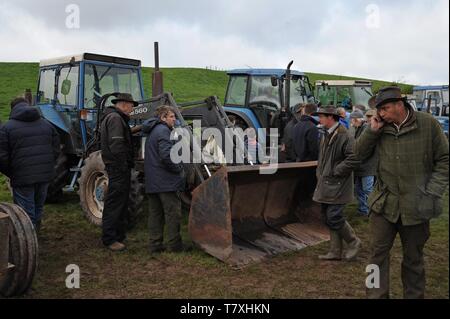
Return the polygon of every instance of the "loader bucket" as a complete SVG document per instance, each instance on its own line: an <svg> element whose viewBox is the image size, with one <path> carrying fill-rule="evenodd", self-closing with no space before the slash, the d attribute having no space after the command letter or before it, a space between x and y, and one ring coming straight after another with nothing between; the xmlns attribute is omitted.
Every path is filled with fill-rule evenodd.
<svg viewBox="0 0 450 319"><path fill-rule="evenodd" d="M280 253L298 250L325 241L329 239L328 231L321 217L320 205L312 201L312 197L316 184L315 170L317 162L279 164L276 174L260 174L259 166L233 166L223 167L197 187L192 194L192 201L189 219L189 230L192 240L206 252L235 267L240 267Z"/></svg>

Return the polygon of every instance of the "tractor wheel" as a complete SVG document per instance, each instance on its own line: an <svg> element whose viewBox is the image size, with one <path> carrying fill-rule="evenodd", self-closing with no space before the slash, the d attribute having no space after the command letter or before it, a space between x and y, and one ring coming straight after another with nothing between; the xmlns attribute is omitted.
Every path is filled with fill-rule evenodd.
<svg viewBox="0 0 450 319"><path fill-rule="evenodd" d="M0 211L9 215L10 220L9 233L9 263L13 264L14 268L10 269L0 283L0 294L6 297L18 296L26 293L31 286L38 264L38 243L36 233L33 225L30 219L24 210L17 205L6 203L0 203Z"/></svg>
<svg viewBox="0 0 450 319"><path fill-rule="evenodd" d="M144 188L144 184L140 182L139 177L139 172L132 170L131 175L131 183L130 194L128 204L127 228L129 230L133 228L137 223L139 216L143 213L144 192L145 194Z"/></svg>
<svg viewBox="0 0 450 319"><path fill-rule="evenodd" d="M81 169L81 174L78 180L80 201L83 211L89 221L96 225L101 226L104 206L104 197L107 191L108 185L108 177L102 160L100 151L96 151L89 155ZM143 187L138 178L138 172L133 170L131 174L131 186L129 198L129 203L127 221L127 227L130 228L135 224L138 215L142 212L144 196Z"/></svg>
<svg viewBox="0 0 450 319"><path fill-rule="evenodd" d="M54 179L49 186L47 194L46 203L55 203L61 200L62 188L67 185L70 173L69 161L67 155L61 152L58 158L55 166L55 170L56 174Z"/></svg>

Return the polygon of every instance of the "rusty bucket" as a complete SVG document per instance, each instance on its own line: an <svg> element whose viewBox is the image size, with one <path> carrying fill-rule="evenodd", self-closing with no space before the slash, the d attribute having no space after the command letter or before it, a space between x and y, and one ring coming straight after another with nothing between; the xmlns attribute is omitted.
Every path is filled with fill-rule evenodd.
<svg viewBox="0 0 450 319"><path fill-rule="evenodd" d="M315 169L318 162L294 163L278 164L276 174L261 174L262 166L233 166L223 167L195 189L192 194L192 201L189 219L189 230L192 240L205 251L215 257L233 266L240 267L280 253L298 250L325 241L329 239L328 231L321 218L320 205L312 201L312 197L316 184Z"/></svg>

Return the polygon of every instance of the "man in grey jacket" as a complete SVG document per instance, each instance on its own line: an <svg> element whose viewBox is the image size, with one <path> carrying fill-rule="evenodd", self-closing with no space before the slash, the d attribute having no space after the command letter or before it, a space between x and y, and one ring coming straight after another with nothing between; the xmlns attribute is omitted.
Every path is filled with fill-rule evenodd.
<svg viewBox="0 0 450 319"><path fill-rule="evenodd" d="M317 186L314 193L313 200L321 204L322 208L322 212L325 217L327 226L329 227L331 239L329 252L325 255L319 256L320 259L327 260L339 260L343 257L344 259L349 261L355 259L361 247L361 241L355 234L352 228L346 220L343 213L346 204L353 200L353 176L352 172L359 162L353 152L353 146L354 140L339 121L340 116L335 107L328 106L320 109L315 114L319 116L320 123L326 131L321 137L320 144L317 172ZM343 255L342 251L342 239L347 243L347 249Z"/></svg>

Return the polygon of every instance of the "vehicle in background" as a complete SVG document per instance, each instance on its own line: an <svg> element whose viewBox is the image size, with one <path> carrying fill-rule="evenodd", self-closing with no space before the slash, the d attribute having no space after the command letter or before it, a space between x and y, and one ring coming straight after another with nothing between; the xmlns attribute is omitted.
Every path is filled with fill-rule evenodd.
<svg viewBox="0 0 450 319"><path fill-rule="evenodd" d="M417 86L413 88L413 94L416 104L417 110L427 112L432 114L440 123L447 137L449 136L448 130L449 128L449 85L441 85L439 86Z"/></svg>
<svg viewBox="0 0 450 319"><path fill-rule="evenodd" d="M294 70L289 70L291 63L287 69L236 69L227 72L229 79L224 104L225 111L234 121L235 125L245 129L250 127L255 129L264 128L277 127L276 120L277 115L284 111L289 114L296 105L300 103L305 103L314 99L310 83L308 77L302 72Z"/></svg>
<svg viewBox="0 0 450 319"><path fill-rule="evenodd" d="M323 105L333 105L337 107L344 107L349 112L351 112L353 106L358 104L363 105L368 109L368 102L372 95L372 81L356 80L317 80L315 83L315 98Z"/></svg>

